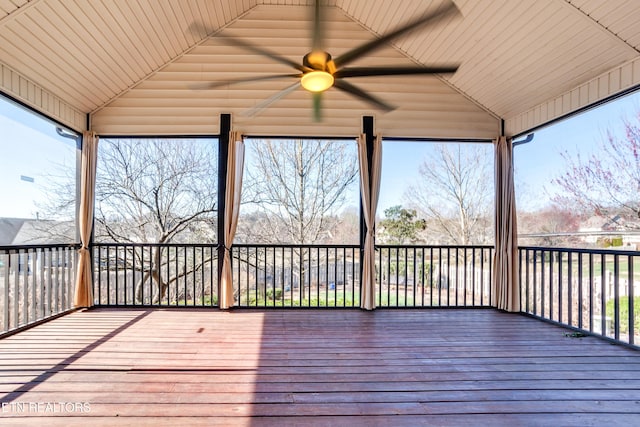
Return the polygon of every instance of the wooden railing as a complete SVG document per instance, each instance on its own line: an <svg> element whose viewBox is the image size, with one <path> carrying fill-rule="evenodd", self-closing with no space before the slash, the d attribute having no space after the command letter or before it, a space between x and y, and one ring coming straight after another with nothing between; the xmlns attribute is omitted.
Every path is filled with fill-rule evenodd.
<svg viewBox="0 0 640 427"><path fill-rule="evenodd" d="M0 335L12 332L49 318L71 310L73 305L73 291L75 284L78 245L26 245L22 246L0 246L0 312L2 316L0 320Z"/></svg>
<svg viewBox="0 0 640 427"><path fill-rule="evenodd" d="M520 286L522 312L575 329L578 334L582 332L601 336L614 341L636 346L640 343L640 252L634 251L599 249L576 249L537 247L520 247L519 252Z"/></svg>
<svg viewBox="0 0 640 427"><path fill-rule="evenodd" d="M288 308L300 307L331 308L359 307L361 294L361 251L358 245L295 245L239 244L232 247L232 268L235 301L237 307ZM95 271L94 275L96 304L122 306L149 305L187 307L217 306L218 284L218 251L216 245L180 244L96 244L93 251ZM491 299L491 265L493 246L377 246L376 251L376 305L380 307L489 307Z"/></svg>
<svg viewBox="0 0 640 427"><path fill-rule="evenodd" d="M217 268L217 247L211 244L145 244L102 243L93 245L94 279L94 296L96 305L115 306L164 306L187 307L206 307L217 306L218 291Z"/></svg>
<svg viewBox="0 0 640 427"><path fill-rule="evenodd" d="M491 303L491 291L493 246L394 246L377 246L377 269L378 273L376 303L380 307L489 307Z"/></svg>
<svg viewBox="0 0 640 427"><path fill-rule="evenodd" d="M521 247L518 254L522 313L569 327L579 333L591 334L635 347L640 343L640 251L574 249L539 247ZM357 245L233 245L232 264L236 307L303 307L324 308L359 307L361 291L361 251ZM117 306L215 307L218 303L218 246L211 244L95 244L93 248L95 304ZM491 307L493 246L393 246L381 245L376 247L376 307ZM71 310L77 263L77 245L0 246L0 334L6 334Z"/></svg>

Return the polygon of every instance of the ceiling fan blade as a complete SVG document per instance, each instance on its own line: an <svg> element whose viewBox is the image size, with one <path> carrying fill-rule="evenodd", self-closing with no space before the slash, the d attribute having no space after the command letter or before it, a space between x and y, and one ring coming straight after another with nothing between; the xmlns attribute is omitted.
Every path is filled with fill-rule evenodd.
<svg viewBox="0 0 640 427"><path fill-rule="evenodd" d="M396 107L390 105L357 87L343 80L336 79L334 83L334 87L345 92L350 94L365 101L386 112L393 111Z"/></svg>
<svg viewBox="0 0 640 427"><path fill-rule="evenodd" d="M225 40L230 44L244 49L251 52L261 55L288 66L290 66L303 72L309 71L309 69L298 63L268 50L254 45L250 43L237 38L223 35L215 36L217 40ZM209 37L215 37L211 34L215 32L208 29L202 24L198 22L193 22L188 26L188 31L194 35L194 37L200 37L204 34L204 38Z"/></svg>
<svg viewBox="0 0 640 427"><path fill-rule="evenodd" d="M258 76L245 78L233 79L225 81L215 81L196 83L192 84L189 88L196 90L208 90L235 84L248 83L252 82L274 80L288 78L300 78L303 74L277 74L273 75Z"/></svg>
<svg viewBox="0 0 640 427"><path fill-rule="evenodd" d="M430 23L432 24L452 16L459 14L459 10L453 2L449 1L448 5L433 12L410 22L399 28L386 34L379 38L366 43L347 52L334 59L335 66L339 68L381 47L388 42L403 35L412 30Z"/></svg>
<svg viewBox="0 0 640 427"><path fill-rule="evenodd" d="M322 104L321 105L322 99L322 92L314 92L313 94L312 92L313 100L313 117L315 122L319 122L322 121L322 114L321 110Z"/></svg>
<svg viewBox="0 0 640 427"><path fill-rule="evenodd" d="M294 61L263 48L237 38L225 36L221 36L217 39L226 41L230 44L244 49L250 52L258 54L280 63L294 68L302 72L310 71L310 69Z"/></svg>
<svg viewBox="0 0 640 427"><path fill-rule="evenodd" d="M324 51L324 22L322 18L323 12L322 14L323 7L322 0L315 0L313 7L313 14L312 21L313 19L312 36L312 52L320 51Z"/></svg>
<svg viewBox="0 0 640 427"><path fill-rule="evenodd" d="M204 25L204 24L200 22L194 21L187 28L188 32L192 34L196 39L204 39L211 36L211 34L216 30L211 30Z"/></svg>
<svg viewBox="0 0 640 427"><path fill-rule="evenodd" d="M300 85L300 81L298 81L270 97L260 102L250 109L242 113L243 116L253 117L257 115L272 104L282 98L286 96L297 89Z"/></svg>
<svg viewBox="0 0 640 427"><path fill-rule="evenodd" d="M447 74L456 72L459 66L457 65L445 66L428 67L410 66L405 67L401 66L397 67L354 67L342 68L334 73L334 78L355 77L379 76L398 75L409 75L432 74Z"/></svg>

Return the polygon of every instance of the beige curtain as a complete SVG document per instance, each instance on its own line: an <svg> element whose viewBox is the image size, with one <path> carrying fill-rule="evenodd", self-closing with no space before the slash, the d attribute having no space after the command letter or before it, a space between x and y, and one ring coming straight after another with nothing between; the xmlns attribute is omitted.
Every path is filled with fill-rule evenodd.
<svg viewBox="0 0 640 427"><path fill-rule="evenodd" d="M231 256L230 249L236 232L239 212L244 162L244 144L242 140L242 135L238 132L230 132L229 137L229 144L227 166L226 189L225 197L224 252L223 266L220 286L219 305L220 309L226 309L234 306L234 294L232 273L231 266Z"/></svg>
<svg viewBox="0 0 640 427"><path fill-rule="evenodd" d="M518 252L517 245L517 227L513 168L513 150L511 142L506 137L502 136L495 141L495 251L493 263L494 277L492 304L499 309L514 312L520 311L520 296L518 279L519 275L517 259Z"/></svg>
<svg viewBox="0 0 640 427"><path fill-rule="evenodd" d="M81 162L81 182L80 203L78 217L80 239L82 247L79 250L79 257L76 278L76 284L74 302L74 307L89 307L94 304L93 297L93 290L91 256L89 248L89 244L92 232L94 207L96 172L98 138L94 132L88 131L83 133L83 138Z"/></svg>
<svg viewBox="0 0 640 427"><path fill-rule="evenodd" d="M375 309L375 249L374 232L375 218L380 186L382 147L381 137L378 135L374 141L372 160L372 170L370 175L369 171L367 157L366 136L362 133L358 139L358 150L360 170L361 196L366 229L362 270L362 290L361 309L371 310ZM371 175L371 181L368 179Z"/></svg>

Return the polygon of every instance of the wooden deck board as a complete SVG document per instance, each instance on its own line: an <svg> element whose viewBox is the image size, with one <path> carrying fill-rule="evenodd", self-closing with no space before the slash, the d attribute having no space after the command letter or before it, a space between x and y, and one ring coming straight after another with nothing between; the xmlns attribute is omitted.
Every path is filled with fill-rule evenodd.
<svg viewBox="0 0 640 427"><path fill-rule="evenodd" d="M378 310L372 313L355 310L274 310L258 311L98 309L72 313L0 341L0 425L118 425L303 426L534 425L640 425L640 352L589 337L570 338L564 329L518 315L489 310Z"/></svg>

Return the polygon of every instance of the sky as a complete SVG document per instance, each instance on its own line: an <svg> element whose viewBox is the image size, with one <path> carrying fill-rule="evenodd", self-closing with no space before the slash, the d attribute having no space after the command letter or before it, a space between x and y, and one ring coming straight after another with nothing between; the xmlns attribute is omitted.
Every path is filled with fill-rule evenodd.
<svg viewBox="0 0 640 427"><path fill-rule="evenodd" d="M566 169L565 161L560 154L565 151L570 155L580 152L581 157L585 159L598 152L609 131L618 138L624 138L624 120L634 120L640 113L640 91L572 117L535 132L533 141L514 147L514 170L518 209L531 211L548 204L551 195L559 189L551 181Z"/></svg>
<svg viewBox="0 0 640 427"><path fill-rule="evenodd" d="M36 218L40 213L41 208L36 201L43 201L44 186L61 173L59 168L76 163L75 141L59 136L56 132L56 126L47 121L33 119L33 115L9 102L0 99L0 202L0 217L17 218Z"/></svg>
<svg viewBox="0 0 640 427"><path fill-rule="evenodd" d="M408 198L405 194L405 189L414 184L420 179L419 169L427 158L434 155L434 149L437 143L431 142L411 142L393 141L383 142L383 147L381 181L381 186L378 204L378 215L382 216L387 208L398 205L406 206ZM492 150L488 150L488 161L493 162Z"/></svg>
<svg viewBox="0 0 640 427"><path fill-rule="evenodd" d="M0 99L0 172L0 217L36 218L39 208L36 201L42 199L44 185L56 175L60 175L60 167L75 163L75 142L57 135L54 124L41 120L33 120L32 115L11 103ZM584 158L596 151L608 129L618 134L623 128L623 118L632 119L640 110L640 92L622 98L535 132L533 142L514 147L515 176L518 208L522 210L534 210L544 206L555 189L552 180L563 169L564 161L559 154L565 150L572 154L579 150ZM404 190L419 178L418 171L427 156L432 154L434 143L401 142L394 141L383 144L382 184L378 208L379 216L388 207L405 204ZM349 197L349 209L358 205L357 183Z"/></svg>
<svg viewBox="0 0 640 427"><path fill-rule="evenodd" d="M564 168L565 162L560 153L566 151L570 154L580 151L583 158L596 152L608 129L620 136L623 131L623 118L632 119L640 112L640 92L624 97L534 132L534 139L526 144L519 145L514 148L514 170L518 209L532 211L543 207L549 203L550 197L558 188L551 182ZM382 181L377 214L382 214L386 208L396 205L403 205L405 201L404 189L419 177L418 171L426 156L432 155L433 143L407 143L387 142L383 147Z"/></svg>

